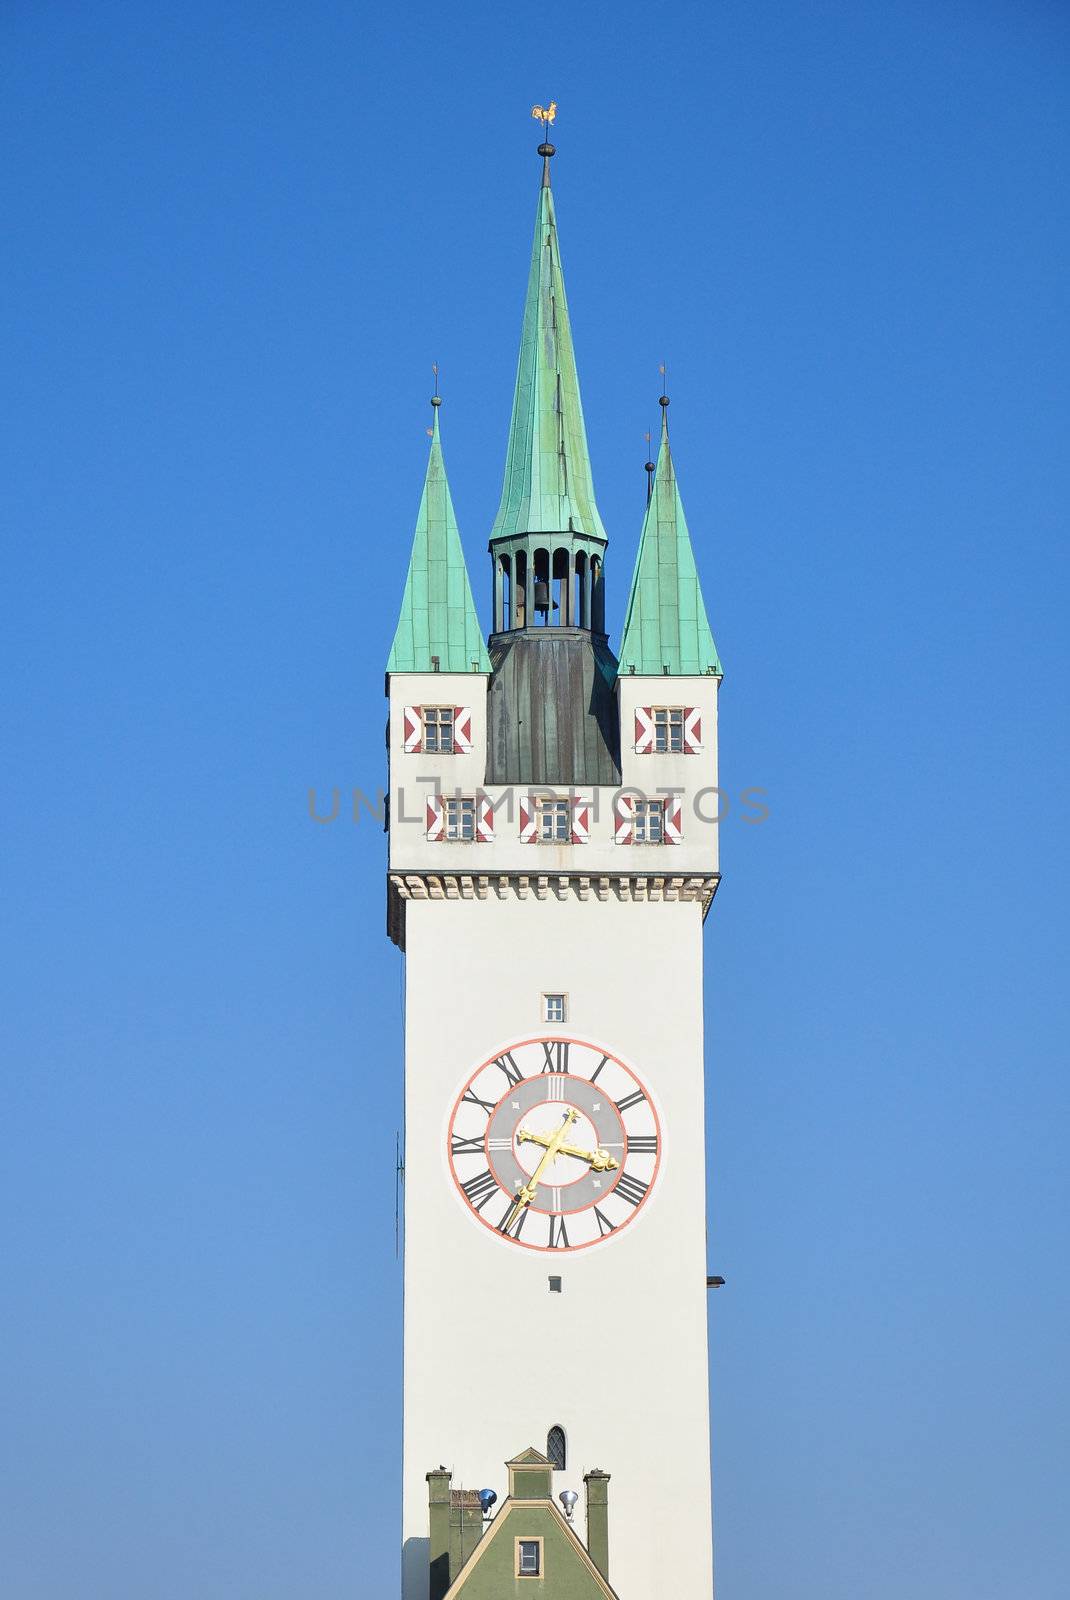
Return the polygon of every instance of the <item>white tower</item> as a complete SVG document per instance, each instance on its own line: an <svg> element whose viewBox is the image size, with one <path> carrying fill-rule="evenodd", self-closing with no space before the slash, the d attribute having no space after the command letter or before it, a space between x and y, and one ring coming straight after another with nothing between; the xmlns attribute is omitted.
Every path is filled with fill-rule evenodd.
<svg viewBox="0 0 1070 1600"><path fill-rule="evenodd" d="M708 1600L712 1592L708 1408L701 926L717 885L716 724L720 668L699 585L664 424L617 663L605 634L602 567L607 539L595 505L549 181L550 146L546 146L502 501L491 536L495 623L487 648L479 630L442 461L436 400L434 437L402 611L388 669L390 792L388 925L406 957L406 1066L403 1600L427 1600L427 1471L444 1462L460 1487L492 1486L521 1440L547 1451L558 1468L553 1490L575 1487L592 1466L611 1472L611 1580L623 1600Z"/></svg>

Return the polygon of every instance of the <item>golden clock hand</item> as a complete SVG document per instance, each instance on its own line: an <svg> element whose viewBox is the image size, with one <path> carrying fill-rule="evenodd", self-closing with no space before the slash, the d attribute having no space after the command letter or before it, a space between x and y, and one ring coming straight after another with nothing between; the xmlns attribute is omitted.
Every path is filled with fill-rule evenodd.
<svg viewBox="0 0 1070 1600"><path fill-rule="evenodd" d="M592 1152L562 1142L557 1145L556 1153L560 1155L568 1155L588 1162L594 1171L604 1171L616 1169L620 1164L609 1152L599 1148ZM550 1136L542 1135L522 1129L517 1132L517 1142L531 1142L546 1146L550 1141Z"/></svg>
<svg viewBox="0 0 1070 1600"><path fill-rule="evenodd" d="M543 1172L549 1163L556 1155L571 1125L578 1117L580 1113L574 1109L570 1109L565 1116L560 1127L553 1136L549 1136L546 1151L526 1185L522 1186L503 1226L503 1231L508 1231L519 1212L532 1202L536 1194L539 1180ZM542 1143L541 1139L534 1142Z"/></svg>

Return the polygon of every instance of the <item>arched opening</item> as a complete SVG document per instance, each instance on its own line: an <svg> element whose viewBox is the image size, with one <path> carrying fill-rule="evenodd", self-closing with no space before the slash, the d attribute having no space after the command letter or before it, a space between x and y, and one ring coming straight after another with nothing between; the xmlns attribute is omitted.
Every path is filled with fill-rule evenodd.
<svg viewBox="0 0 1070 1600"><path fill-rule="evenodd" d="M509 555L501 555L498 560L495 599L495 611L494 630L499 632L512 627L512 563Z"/></svg>
<svg viewBox="0 0 1070 1600"><path fill-rule="evenodd" d="M591 625L592 631L599 633L605 633L604 591L602 561L598 556L591 556L591 570L592 616Z"/></svg>
<svg viewBox="0 0 1070 1600"><path fill-rule="evenodd" d="M588 557L583 551L577 553L575 559L574 600L572 615L580 627L590 628L589 600L587 584L588 576Z"/></svg>
<svg viewBox="0 0 1070 1600"><path fill-rule="evenodd" d="M571 596L569 582L569 550L559 547L553 554L551 592L552 602L550 620L564 626L571 623Z"/></svg>
<svg viewBox="0 0 1070 1600"><path fill-rule="evenodd" d="M556 603L551 595L550 574L550 553L545 547L534 550L533 561L532 609L531 625L549 625Z"/></svg>
<svg viewBox="0 0 1070 1600"><path fill-rule="evenodd" d="M517 628L521 628L527 625L527 556L525 551L517 550L515 557L513 620L511 626Z"/></svg>
<svg viewBox="0 0 1070 1600"><path fill-rule="evenodd" d="M564 1430L560 1425L555 1425L550 1428L547 1438L546 1454L554 1471L562 1471L566 1469L567 1461L566 1438Z"/></svg>

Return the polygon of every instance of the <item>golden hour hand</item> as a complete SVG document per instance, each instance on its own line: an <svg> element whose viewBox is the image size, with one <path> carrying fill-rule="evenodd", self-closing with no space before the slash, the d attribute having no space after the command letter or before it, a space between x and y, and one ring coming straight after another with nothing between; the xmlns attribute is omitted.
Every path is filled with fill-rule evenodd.
<svg viewBox="0 0 1070 1600"><path fill-rule="evenodd" d="M607 1151L600 1148L593 1151L587 1151L561 1141L556 1147L556 1154L571 1156L589 1163L592 1170L598 1172L613 1170L619 1166L619 1162ZM545 1146L549 1146L552 1136L530 1132L521 1128L516 1135L517 1143L530 1142Z"/></svg>
<svg viewBox="0 0 1070 1600"><path fill-rule="evenodd" d="M561 1127L553 1134L537 1140L540 1144L546 1143L546 1151L526 1185L521 1188L503 1226L504 1231L508 1231L519 1213L532 1202L536 1194L540 1177L549 1163L558 1153L573 1122L579 1117L580 1113L574 1109L570 1109L564 1116Z"/></svg>

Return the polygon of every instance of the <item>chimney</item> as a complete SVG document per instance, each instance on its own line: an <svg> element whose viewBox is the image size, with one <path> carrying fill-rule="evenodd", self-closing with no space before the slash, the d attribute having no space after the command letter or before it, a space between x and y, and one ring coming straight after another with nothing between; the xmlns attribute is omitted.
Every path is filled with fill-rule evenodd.
<svg viewBox="0 0 1070 1600"><path fill-rule="evenodd" d="M584 1475L586 1494L587 1545L589 1554L604 1578L609 1579L608 1541L608 1484L611 1476L596 1467Z"/></svg>
<svg viewBox="0 0 1070 1600"><path fill-rule="evenodd" d="M429 1488L429 1600L441 1600L478 1545L485 1529L478 1490L451 1490L452 1473L446 1467L441 1466L425 1475Z"/></svg>
<svg viewBox="0 0 1070 1600"><path fill-rule="evenodd" d="M452 1474L445 1467L426 1473L429 1490L429 1549L430 1571L429 1600L442 1600L450 1585L449 1556L450 1528L450 1486Z"/></svg>

